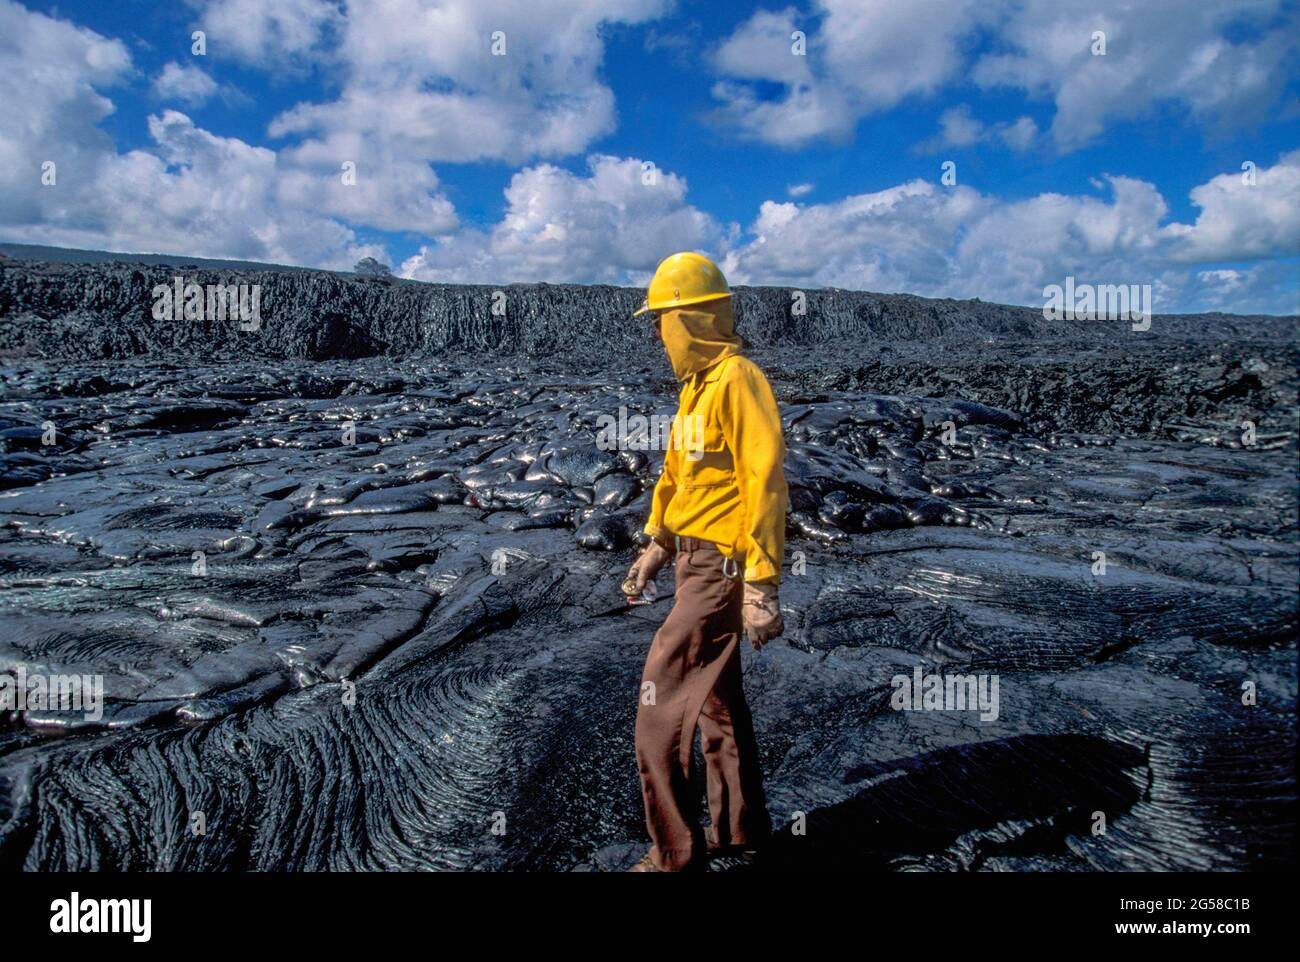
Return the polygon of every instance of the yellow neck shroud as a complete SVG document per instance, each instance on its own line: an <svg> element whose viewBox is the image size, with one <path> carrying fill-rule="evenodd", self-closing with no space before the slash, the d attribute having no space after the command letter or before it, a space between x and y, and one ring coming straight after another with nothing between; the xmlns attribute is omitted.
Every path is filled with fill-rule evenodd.
<svg viewBox="0 0 1300 962"><path fill-rule="evenodd" d="M660 331L668 357L678 380L684 380L714 365L724 358L741 352L742 340L734 331L734 322L730 297L661 312Z"/></svg>

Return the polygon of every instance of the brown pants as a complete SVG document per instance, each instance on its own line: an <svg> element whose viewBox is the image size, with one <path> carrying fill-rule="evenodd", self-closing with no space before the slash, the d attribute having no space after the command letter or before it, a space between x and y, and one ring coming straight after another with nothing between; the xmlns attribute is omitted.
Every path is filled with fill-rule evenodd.
<svg viewBox="0 0 1300 962"><path fill-rule="evenodd" d="M770 834L752 719L743 694L740 651L743 590L739 574L723 574L724 557L714 544L684 538L676 557L676 600L673 608L653 639L643 674L636 726L636 750L654 862L663 871L679 871L704 854L705 840L698 823L698 804L690 788L695 732L698 723L706 772L708 802L712 823L707 843L711 847L757 844Z"/></svg>

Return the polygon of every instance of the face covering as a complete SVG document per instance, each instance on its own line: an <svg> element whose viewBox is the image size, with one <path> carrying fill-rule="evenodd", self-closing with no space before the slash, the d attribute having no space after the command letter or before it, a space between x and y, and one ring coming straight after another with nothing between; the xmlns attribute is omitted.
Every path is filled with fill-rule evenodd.
<svg viewBox="0 0 1300 962"><path fill-rule="evenodd" d="M734 331L731 297L662 311L660 317L660 333L670 362L678 380L683 380L712 366L724 358L741 352L742 340Z"/></svg>

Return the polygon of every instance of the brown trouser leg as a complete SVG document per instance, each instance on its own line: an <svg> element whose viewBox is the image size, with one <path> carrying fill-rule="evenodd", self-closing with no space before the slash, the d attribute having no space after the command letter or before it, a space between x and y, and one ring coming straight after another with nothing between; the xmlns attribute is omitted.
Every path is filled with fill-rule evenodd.
<svg viewBox="0 0 1300 962"><path fill-rule="evenodd" d="M766 808L752 718L743 694L740 652L738 640L731 648L721 676L705 703L699 719L702 752L706 764L708 801L712 824L707 834L710 846L721 847L754 845L766 840L772 830Z"/></svg>
<svg viewBox="0 0 1300 962"><path fill-rule="evenodd" d="M704 841L689 783L696 726L702 729L713 842L724 845L757 842L769 832L751 716L743 696L740 655L742 583L723 574L723 555L711 545L676 554L676 604L654 638L644 669L636 726L636 750L654 862L661 870L678 871L703 852Z"/></svg>

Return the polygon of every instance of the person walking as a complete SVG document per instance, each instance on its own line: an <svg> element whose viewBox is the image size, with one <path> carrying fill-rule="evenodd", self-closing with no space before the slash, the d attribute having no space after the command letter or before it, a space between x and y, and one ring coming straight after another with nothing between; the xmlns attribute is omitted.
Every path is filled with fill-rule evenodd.
<svg viewBox="0 0 1300 962"><path fill-rule="evenodd" d="M653 639L643 671L634 742L652 848L631 871L680 871L702 867L708 854L750 851L771 834L752 719L743 694L740 649L742 631L756 650L784 631L778 593L783 556L788 491L783 472L785 447L778 405L764 373L742 353L742 340L735 334L731 293L718 266L699 254L684 251L662 261L652 278L645 303L637 313L652 318L680 386L678 410L644 530L651 539L629 570L624 592L637 597L671 559L675 561L675 605ZM711 825L702 831L690 785L696 728L700 733Z"/></svg>

